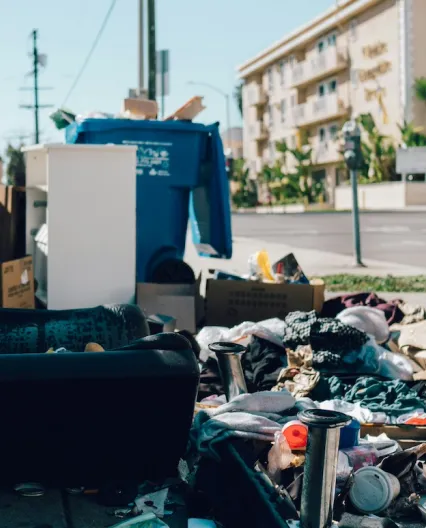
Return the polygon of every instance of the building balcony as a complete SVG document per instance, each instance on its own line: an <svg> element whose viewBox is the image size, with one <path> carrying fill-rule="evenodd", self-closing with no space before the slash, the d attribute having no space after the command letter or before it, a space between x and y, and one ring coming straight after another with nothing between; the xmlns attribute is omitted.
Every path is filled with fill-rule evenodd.
<svg viewBox="0 0 426 528"><path fill-rule="evenodd" d="M255 173L258 174L262 172L264 165L265 164L262 158L263 157L257 156L259 157L256 157L254 164Z"/></svg>
<svg viewBox="0 0 426 528"><path fill-rule="evenodd" d="M349 58L346 48L338 48L334 46L328 48L321 53L318 53L316 57L295 64L292 71L292 87L300 88L338 72L347 69L349 66Z"/></svg>
<svg viewBox="0 0 426 528"><path fill-rule="evenodd" d="M265 105L268 101L268 96L266 92L261 84L256 84L251 87L250 92L250 102L251 106L260 106Z"/></svg>
<svg viewBox="0 0 426 528"><path fill-rule="evenodd" d="M304 127L343 117L349 114L350 109L347 103L335 93L321 97L317 96L311 98L305 103L296 106L293 112L293 119L296 127Z"/></svg>
<svg viewBox="0 0 426 528"><path fill-rule="evenodd" d="M268 137L268 130L262 121L259 121L254 124L253 131L253 136L256 141L263 141L267 139Z"/></svg>
<svg viewBox="0 0 426 528"><path fill-rule="evenodd" d="M313 151L312 160L314 165L323 165L327 164L336 163L342 160L342 155L339 150L339 143L336 141L331 140L323 142L319 142L313 145Z"/></svg>

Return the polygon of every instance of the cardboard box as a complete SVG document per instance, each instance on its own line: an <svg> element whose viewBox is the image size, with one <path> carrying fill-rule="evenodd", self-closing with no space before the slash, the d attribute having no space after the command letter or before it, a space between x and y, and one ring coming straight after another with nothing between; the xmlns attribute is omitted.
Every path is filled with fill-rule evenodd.
<svg viewBox="0 0 426 528"><path fill-rule="evenodd" d="M147 315L152 314L163 314L172 317L176 320L176 328L179 330L186 330L195 333L197 329L197 323L201 316L201 312L202 304L200 294L200 289L201 275L194 284L169 284L137 283L137 304Z"/></svg>
<svg viewBox="0 0 426 528"><path fill-rule="evenodd" d="M33 261L31 255L24 258L7 262L1 264L0 269L0 306L4 308L31 309L35 309L34 273L33 275Z"/></svg>
<svg viewBox="0 0 426 528"><path fill-rule="evenodd" d="M156 119L158 114L158 107L157 102L146 99L125 98L123 105L123 109L125 113L127 110L131 114L135 116L142 117L146 119Z"/></svg>
<svg viewBox="0 0 426 528"><path fill-rule="evenodd" d="M150 332L150 335L154 335L154 334L174 332L176 328L176 321L173 317L167 316L160 314L156 314L148 316L147 320Z"/></svg>
<svg viewBox="0 0 426 528"><path fill-rule="evenodd" d="M324 303L325 286L323 281L318 280L310 284L272 284L249 281L217 280L208 279L206 287L206 325L233 327L245 321L251 321L255 322L275 317L282 319L289 313L295 311L321 311Z"/></svg>

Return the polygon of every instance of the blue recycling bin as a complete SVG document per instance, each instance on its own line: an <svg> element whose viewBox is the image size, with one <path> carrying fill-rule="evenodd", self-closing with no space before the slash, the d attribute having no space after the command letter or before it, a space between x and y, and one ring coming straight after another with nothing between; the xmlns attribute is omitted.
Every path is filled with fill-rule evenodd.
<svg viewBox="0 0 426 528"><path fill-rule="evenodd" d="M137 282L150 282L158 266L166 261L182 261L184 256L188 219L190 218L194 243L200 256L229 259L232 255L231 218L229 188L222 142L220 137L218 123L210 125L181 121L153 121L118 119L88 119L78 123L72 123L66 130L66 143L105 144L124 144L137 146L136 228ZM117 181L117 192L119 192L119 181Z"/></svg>

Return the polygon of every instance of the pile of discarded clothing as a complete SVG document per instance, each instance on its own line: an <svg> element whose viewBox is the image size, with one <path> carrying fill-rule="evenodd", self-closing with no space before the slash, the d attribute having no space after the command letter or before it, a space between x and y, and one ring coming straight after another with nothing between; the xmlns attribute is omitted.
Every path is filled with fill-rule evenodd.
<svg viewBox="0 0 426 528"><path fill-rule="evenodd" d="M246 351L242 358L242 366L249 393L266 390L279 391L286 388L295 398L308 397L327 408L344 408L363 423L403 423L414 418L420 419L426 411L424 396L426 391L426 327L425 312L422 308L409 306L401 301L387 303L373 294L357 294L327 301L321 315L311 312L295 312L288 314L284 320L272 319L256 323L246 322L230 329L219 327L204 327L197 337L202 365L199 401L210 396L223 394L216 356L207 348L213 341L229 341L246 345Z"/></svg>
<svg viewBox="0 0 426 528"><path fill-rule="evenodd" d="M323 462L337 467L335 478L334 517L343 526L361 526L363 516L377 515L387 522L376 526L396 526L393 521L425 522L426 513L426 444L419 443L404 451L399 443L383 434L361 438L361 424L426 424L426 327L425 312L422 308L409 306L400 301L388 303L371 294L359 294L326 301L322 314L311 312L292 312L284 319L272 319L255 323L246 322L232 328L204 327L197 336L201 375L196 414L192 430L192 443L201 458L200 468L206 465L205 460L216 461L218 465L198 478L198 483L213 496L221 489L239 485L225 470L226 453L239 441L239 453L245 452L245 463L266 476L284 499L287 519L299 519L303 512L304 477L311 467L318 469L318 462L308 462L314 455L308 441L312 422L301 417L307 412L339 416L341 432L337 459ZM212 343L238 344L241 381L235 363L225 376L220 357ZM229 372L233 372L236 389L245 394L229 398ZM243 455L233 453L234 459Z"/></svg>

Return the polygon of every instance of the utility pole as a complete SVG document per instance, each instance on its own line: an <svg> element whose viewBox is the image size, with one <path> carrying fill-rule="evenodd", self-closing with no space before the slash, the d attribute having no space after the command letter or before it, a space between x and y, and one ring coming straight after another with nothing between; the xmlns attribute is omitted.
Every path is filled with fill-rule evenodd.
<svg viewBox="0 0 426 528"><path fill-rule="evenodd" d="M149 71L148 76L148 98L151 100L156 100L156 79L157 75L156 60L156 31L155 8L155 0L147 0L148 10L148 67Z"/></svg>
<svg viewBox="0 0 426 528"><path fill-rule="evenodd" d="M138 50L138 80L139 78L138 87L138 93L139 97L143 94L145 89L144 70L144 0L139 0L139 11L138 15L139 25L138 43L139 41Z"/></svg>
<svg viewBox="0 0 426 528"><path fill-rule="evenodd" d="M37 29L32 31L33 48L32 57L33 69L31 73L34 79L33 91L34 95L34 105L20 105L21 108L34 110L34 125L35 123L34 138L35 144L39 144L40 140L39 114L39 110L43 108L52 108L54 105L39 105L39 90L47 90L51 88L39 88L39 66L45 64L46 56L38 53L37 41L38 37L38 33ZM26 90L29 88L21 88L21 90Z"/></svg>
<svg viewBox="0 0 426 528"><path fill-rule="evenodd" d="M37 45L37 30L33 30L33 64L34 72L33 70L34 80L34 106L35 128L35 143L38 144L39 142L39 108L38 89L39 91L38 82L38 69L39 61Z"/></svg>

